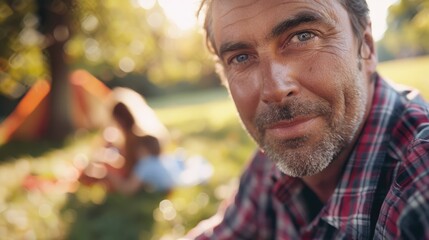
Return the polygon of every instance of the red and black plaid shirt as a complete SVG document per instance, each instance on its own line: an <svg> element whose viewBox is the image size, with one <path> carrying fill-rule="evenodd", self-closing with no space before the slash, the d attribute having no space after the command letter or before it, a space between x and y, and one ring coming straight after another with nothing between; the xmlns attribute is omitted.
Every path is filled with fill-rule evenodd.
<svg viewBox="0 0 429 240"><path fill-rule="evenodd" d="M401 238L408 239L429 239L429 114L428 105L414 92L397 90L379 77L376 81L376 89L371 111L354 150L349 158L340 181L333 194L326 204L322 204L313 192L298 178L282 175L269 159L261 153L257 153L240 179L240 186L234 200L227 209L221 223L195 239L233 240L244 239L393 239Z"/></svg>

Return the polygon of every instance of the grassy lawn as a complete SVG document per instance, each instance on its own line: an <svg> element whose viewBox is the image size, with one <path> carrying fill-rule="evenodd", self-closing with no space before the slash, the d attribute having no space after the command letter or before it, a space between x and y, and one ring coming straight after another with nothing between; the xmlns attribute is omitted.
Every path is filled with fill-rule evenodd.
<svg viewBox="0 0 429 240"><path fill-rule="evenodd" d="M429 56L420 57L411 59L405 59L393 61L385 62L381 63L378 67L380 74L389 79L395 82L414 87L420 90L420 91L427 101L429 98Z"/></svg>
<svg viewBox="0 0 429 240"><path fill-rule="evenodd" d="M171 96L161 99L150 99L149 103L171 132L173 139L167 150L171 151L179 147L184 148L188 155L203 155L213 166L215 171L213 176L207 183L197 186L177 189L168 195L142 192L132 197L128 197L108 192L101 185L86 186L70 184L70 179L74 179L77 173L74 166L89 160L93 151L100 144L99 133L78 133L63 145L46 142L28 143L14 143L0 146L0 235L1 239L175 239L183 234L201 220L210 216L215 212L220 201L230 195L237 185L237 178L253 151L255 146L241 127L233 105L224 89ZM383 63L378 67L381 73L394 81L419 87L429 100L429 67L429 57ZM27 176L37 176L37 185Z"/></svg>

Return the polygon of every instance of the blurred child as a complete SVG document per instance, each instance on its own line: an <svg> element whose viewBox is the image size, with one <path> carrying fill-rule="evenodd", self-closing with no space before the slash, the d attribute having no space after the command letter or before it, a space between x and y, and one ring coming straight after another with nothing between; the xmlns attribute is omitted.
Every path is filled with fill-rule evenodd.
<svg viewBox="0 0 429 240"><path fill-rule="evenodd" d="M135 150L139 157L138 161L128 177L124 177L120 175L110 172L106 176L114 190L126 194L133 194L143 187L148 190L153 191L163 191L168 192L177 185L177 181L182 170L179 158L161 158L161 149L159 141L155 137L149 136L139 137Z"/></svg>

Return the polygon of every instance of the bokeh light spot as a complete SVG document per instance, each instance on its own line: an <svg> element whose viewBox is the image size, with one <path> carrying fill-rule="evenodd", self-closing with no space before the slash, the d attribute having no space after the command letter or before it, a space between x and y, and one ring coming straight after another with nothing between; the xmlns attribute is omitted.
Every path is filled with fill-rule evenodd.
<svg viewBox="0 0 429 240"><path fill-rule="evenodd" d="M137 4L141 7L147 10L148 10L154 7L156 2L156 0L137 0Z"/></svg>
<svg viewBox="0 0 429 240"><path fill-rule="evenodd" d="M133 71L135 67L135 63L134 60L128 57L123 57L119 62L119 67L123 72L128 73Z"/></svg>
<svg viewBox="0 0 429 240"><path fill-rule="evenodd" d="M98 18L93 15L87 15L83 20L81 24L82 29L87 32L91 32L97 29L99 22Z"/></svg>

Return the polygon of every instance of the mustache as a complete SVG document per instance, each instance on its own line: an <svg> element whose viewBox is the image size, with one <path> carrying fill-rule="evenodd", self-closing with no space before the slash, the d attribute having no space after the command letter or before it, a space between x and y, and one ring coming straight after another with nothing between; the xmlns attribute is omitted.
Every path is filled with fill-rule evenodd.
<svg viewBox="0 0 429 240"><path fill-rule="evenodd" d="M318 102L303 100L295 100L282 104L271 104L263 111L259 112L255 118L254 123L258 130L263 132L267 127L277 122L284 120L291 120L299 116L318 115L329 115L331 112L331 108L327 102L317 101Z"/></svg>

